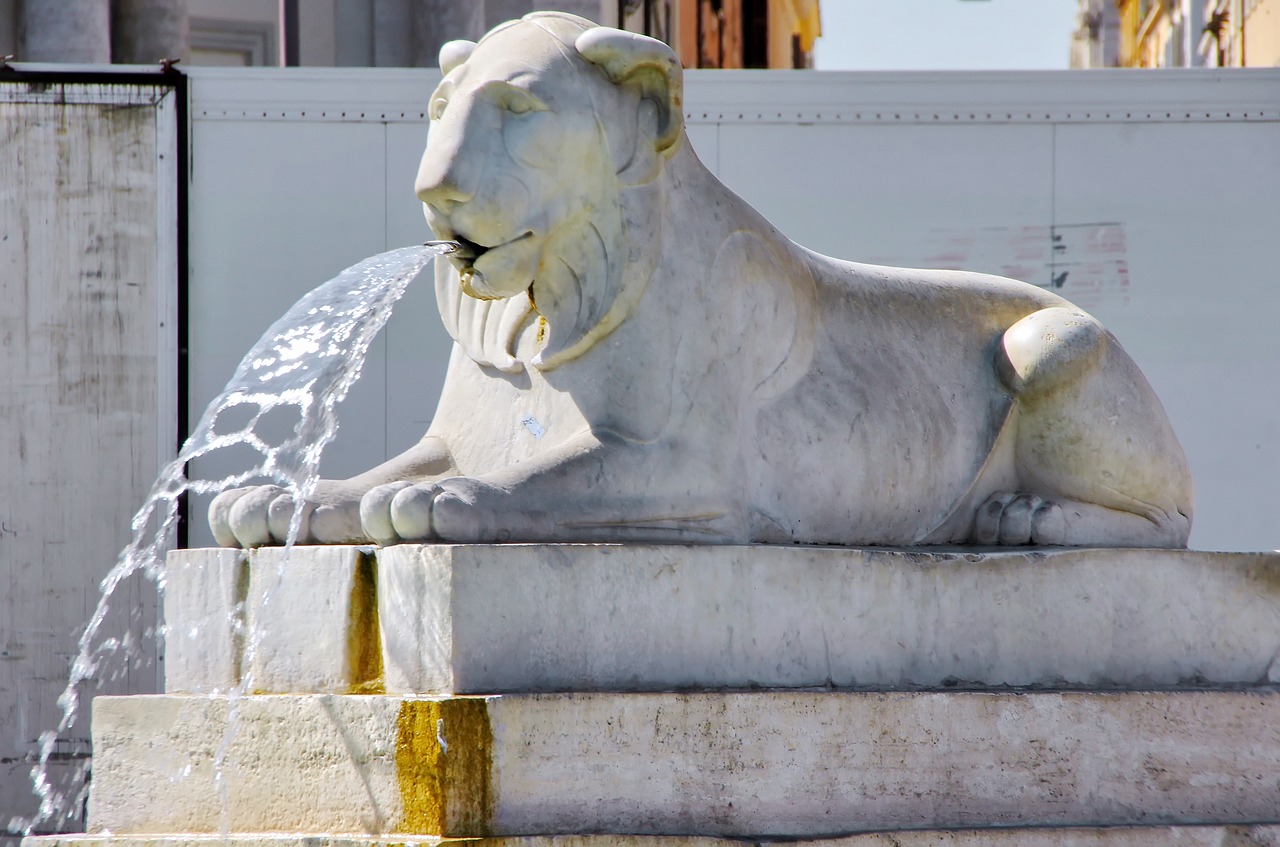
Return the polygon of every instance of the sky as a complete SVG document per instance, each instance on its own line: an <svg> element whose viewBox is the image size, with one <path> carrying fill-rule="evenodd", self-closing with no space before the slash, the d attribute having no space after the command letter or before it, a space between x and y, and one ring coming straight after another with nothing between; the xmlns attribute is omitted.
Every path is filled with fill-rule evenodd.
<svg viewBox="0 0 1280 847"><path fill-rule="evenodd" d="M815 67L821 70L906 70L1063 69L1068 67L1070 35L1074 28L1078 0L823 0L821 7L823 33L815 45Z"/></svg>

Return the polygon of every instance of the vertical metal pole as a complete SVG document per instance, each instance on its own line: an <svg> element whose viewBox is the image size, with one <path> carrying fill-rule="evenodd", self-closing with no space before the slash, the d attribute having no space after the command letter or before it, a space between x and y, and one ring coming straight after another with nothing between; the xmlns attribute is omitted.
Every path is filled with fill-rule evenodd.
<svg viewBox="0 0 1280 847"><path fill-rule="evenodd" d="M299 24L299 5L298 0L280 0L279 24L280 30L280 52L282 66L296 67L300 65Z"/></svg>

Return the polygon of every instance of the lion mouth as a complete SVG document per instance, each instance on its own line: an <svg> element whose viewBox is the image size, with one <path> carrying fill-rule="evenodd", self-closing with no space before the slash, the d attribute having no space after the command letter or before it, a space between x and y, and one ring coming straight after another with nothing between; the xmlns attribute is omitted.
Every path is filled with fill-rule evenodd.
<svg viewBox="0 0 1280 847"><path fill-rule="evenodd" d="M457 269L462 289L467 295L484 300L494 300L509 297L527 289L532 282L537 262L538 246L534 231L528 230L518 236L491 246L473 240L455 232L451 238L459 244L459 249L447 257Z"/></svg>
<svg viewBox="0 0 1280 847"><path fill-rule="evenodd" d="M449 255L452 258L470 264L490 249L482 245L468 239L460 235L455 235L454 240L459 244L459 248Z"/></svg>
<svg viewBox="0 0 1280 847"><path fill-rule="evenodd" d="M453 239L461 246L448 257L466 265L474 265L479 258L487 253L508 247L533 237L534 233L530 231L526 231L520 235L501 243L489 246L473 241L460 234L454 234Z"/></svg>

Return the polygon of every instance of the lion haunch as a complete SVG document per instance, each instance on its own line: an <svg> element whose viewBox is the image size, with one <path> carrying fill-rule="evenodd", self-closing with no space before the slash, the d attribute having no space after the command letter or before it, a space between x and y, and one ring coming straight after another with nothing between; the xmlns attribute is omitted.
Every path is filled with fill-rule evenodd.
<svg viewBox="0 0 1280 847"><path fill-rule="evenodd" d="M833 260L792 243L712 175L694 155L683 129L681 66L664 43L557 13L537 13L496 28L478 43L452 42L440 52L444 79L429 102L432 129L416 185L434 236L465 245L436 271L440 314L456 343L437 414L419 445L357 478L322 482L305 512L303 542L622 541L913 545L952 543L1184 547L1191 527L1191 485L1186 461L1155 393L1118 343L1096 320L1049 292L1012 280L972 273L894 269ZM225 491L209 515L219 544L251 546L282 541L294 506L277 488Z"/></svg>

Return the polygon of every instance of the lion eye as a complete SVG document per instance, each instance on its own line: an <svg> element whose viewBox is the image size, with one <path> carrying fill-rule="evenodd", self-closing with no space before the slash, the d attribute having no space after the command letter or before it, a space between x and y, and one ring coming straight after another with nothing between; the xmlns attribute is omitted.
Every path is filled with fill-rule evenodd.
<svg viewBox="0 0 1280 847"><path fill-rule="evenodd" d="M529 98L516 91L511 91L505 99L504 107L510 112L514 114L524 114L532 111L534 107Z"/></svg>
<svg viewBox="0 0 1280 847"><path fill-rule="evenodd" d="M448 104L448 100L443 97L437 97L432 100L429 107L428 113L431 120L438 120L443 116Z"/></svg>
<svg viewBox="0 0 1280 847"><path fill-rule="evenodd" d="M545 110L546 106L538 98L526 91L513 87L504 87L501 98L502 107L510 113L520 115L535 111Z"/></svg>

